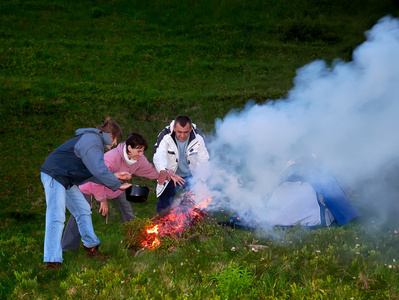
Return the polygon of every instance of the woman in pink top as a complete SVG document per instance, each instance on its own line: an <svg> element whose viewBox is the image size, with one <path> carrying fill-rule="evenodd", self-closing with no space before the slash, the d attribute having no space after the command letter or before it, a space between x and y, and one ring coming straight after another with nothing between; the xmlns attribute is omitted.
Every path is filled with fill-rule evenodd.
<svg viewBox="0 0 399 300"><path fill-rule="evenodd" d="M121 143L115 148L109 151L104 154L104 161L108 168L112 173L121 172L128 172L129 174L152 179L158 179L158 183L162 184L169 176L166 171L157 172L156 168L151 164L143 154L148 147L147 143L143 136L137 133L132 133L128 135L126 142ZM123 222L127 222L134 219L135 215L124 191L114 191L101 184L89 182L79 186L89 204L93 195L101 204L99 210L105 216L108 212L108 204L107 199L112 199L118 208ZM71 216L66 226L62 241L62 247L63 251L78 251L81 238L75 218Z"/></svg>

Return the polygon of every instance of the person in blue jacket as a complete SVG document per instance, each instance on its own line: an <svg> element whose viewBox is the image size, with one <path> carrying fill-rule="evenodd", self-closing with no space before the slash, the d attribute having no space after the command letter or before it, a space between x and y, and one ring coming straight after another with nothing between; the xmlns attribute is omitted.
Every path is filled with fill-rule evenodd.
<svg viewBox="0 0 399 300"><path fill-rule="evenodd" d="M100 242L93 229L90 206L78 186L88 181L100 183L114 190L124 190L132 184L126 183L121 184L120 180L128 180L132 177L127 172L115 173L110 172L104 162L104 151L108 150L117 145L117 141L122 137L122 132L118 124L107 119L103 123L95 128L76 129L76 135L53 151L46 159L41 168L41 179L44 187L47 206L43 262L47 262L47 268L60 268L63 262L61 240L65 219L66 207L76 219L84 248L89 257L107 258L97 250Z"/></svg>

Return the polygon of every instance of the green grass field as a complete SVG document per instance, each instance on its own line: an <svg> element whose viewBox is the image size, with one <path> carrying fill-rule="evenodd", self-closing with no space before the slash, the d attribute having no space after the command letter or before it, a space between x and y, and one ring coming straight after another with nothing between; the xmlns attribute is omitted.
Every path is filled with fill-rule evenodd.
<svg viewBox="0 0 399 300"><path fill-rule="evenodd" d="M106 262L87 259L82 248L78 253L65 253L62 270L46 270L43 261L44 220L46 207L39 169L49 153L72 136L77 128L97 126L107 115L122 126L124 135L133 130L144 134L150 146L145 156L152 161L152 147L158 133L178 114L188 114L207 135L212 133L216 119L224 117L230 110L242 108L251 99L258 103L284 98L293 85L292 81L297 69L317 59L331 63L337 58L350 62L353 50L365 40L364 32L371 28L380 18L387 15L399 16L399 1L256 0L200 1L155 0L150 3L135 0L89 1L2 0L0 5L0 142L2 153L0 160L0 299L82 299L90 297L101 299L399 299L398 246L398 223L390 223L382 228L357 222L338 228L318 229L310 231L296 227L284 232L277 230L269 232L251 231L213 226L213 233L203 241L189 240L169 252L151 251L136 257L121 241L126 237L117 210L112 206L107 226L104 218L98 214L98 202L93 209L93 225L102 243L102 250L112 255ZM155 216L155 182L135 179L135 183L148 185L152 192L146 204L133 204L134 211L141 220ZM262 250L253 249L246 244L259 244L269 247ZM216 218L220 221L229 221L229 216L221 213Z"/></svg>

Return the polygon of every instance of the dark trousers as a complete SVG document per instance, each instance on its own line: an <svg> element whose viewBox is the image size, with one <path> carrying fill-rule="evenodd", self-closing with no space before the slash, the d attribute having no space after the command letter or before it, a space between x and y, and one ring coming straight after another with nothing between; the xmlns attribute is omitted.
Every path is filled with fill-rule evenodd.
<svg viewBox="0 0 399 300"><path fill-rule="evenodd" d="M157 211L158 213L165 209L169 208L172 204L174 200L176 194L179 189L182 188L184 192L185 191L189 189L189 181L191 180L192 176L187 176L189 177L184 177L185 181L184 185L182 186L177 185L176 188L172 179L171 181L170 181L165 189L158 199L157 207Z"/></svg>

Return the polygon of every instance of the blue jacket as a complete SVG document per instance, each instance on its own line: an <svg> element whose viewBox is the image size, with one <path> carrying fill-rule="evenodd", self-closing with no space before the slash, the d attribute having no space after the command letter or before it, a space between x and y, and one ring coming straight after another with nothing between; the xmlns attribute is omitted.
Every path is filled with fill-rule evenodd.
<svg viewBox="0 0 399 300"><path fill-rule="evenodd" d="M107 148L106 146L112 144L110 134L94 128L76 129L76 136L63 144L56 149L47 157L40 170L52 177L60 183L67 189L74 185L79 185L85 182L90 181L104 185L115 191L122 185L114 174L110 172L104 162L104 152Z"/></svg>

